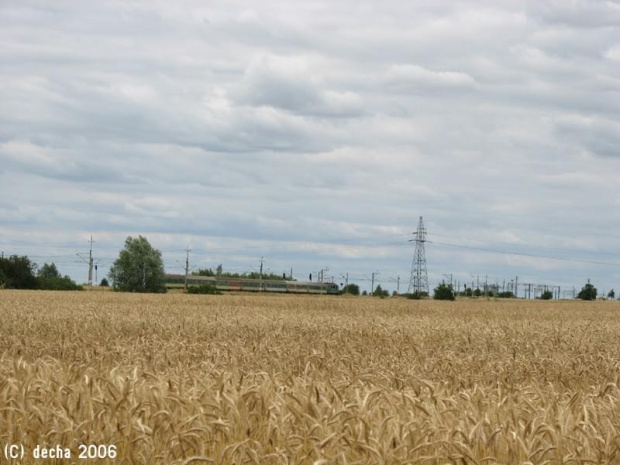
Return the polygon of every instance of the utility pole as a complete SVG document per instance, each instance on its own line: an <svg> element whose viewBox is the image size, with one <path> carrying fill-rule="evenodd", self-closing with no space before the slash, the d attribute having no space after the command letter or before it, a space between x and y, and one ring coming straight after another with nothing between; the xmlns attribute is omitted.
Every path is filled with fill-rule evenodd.
<svg viewBox="0 0 620 465"><path fill-rule="evenodd" d="M324 273L325 271L329 271L329 267L326 266L320 270L319 273L319 282L322 283L324 282Z"/></svg>
<svg viewBox="0 0 620 465"><path fill-rule="evenodd" d="M397 279L397 296L399 293L400 281L400 277L398 274Z"/></svg>
<svg viewBox="0 0 620 465"><path fill-rule="evenodd" d="M518 298L518 276L516 276L515 279L515 298Z"/></svg>
<svg viewBox="0 0 620 465"><path fill-rule="evenodd" d="M76 253L77 256L83 261L88 264L88 285L92 287L93 270L93 266L92 245L94 241L93 240L91 235L89 240L90 246L89 256L87 260L83 255L83 253Z"/></svg>
<svg viewBox="0 0 620 465"><path fill-rule="evenodd" d="M188 245L185 251L186 251L185 273L185 277L184 286L186 292L187 292L188 284L189 264L189 253L192 249L189 249L189 243Z"/></svg>
<svg viewBox="0 0 620 465"><path fill-rule="evenodd" d="M262 255L260 261L259 259L260 264L259 281L259 291L260 293L263 289L262 282L263 269L264 259Z"/></svg>
<svg viewBox="0 0 620 465"><path fill-rule="evenodd" d="M88 286L92 286L93 270L93 265L92 248L93 240L91 234L90 238L90 242L89 263L88 282Z"/></svg>
<svg viewBox="0 0 620 465"><path fill-rule="evenodd" d="M420 295L424 292L428 295L429 291L428 279L426 262L425 249L424 245L426 241L427 232L423 222L423 218L420 216L417 230L414 234L414 239L410 240L410 242L415 242L415 246L412 264L408 293L412 293Z"/></svg>
<svg viewBox="0 0 620 465"><path fill-rule="evenodd" d="M375 275L381 274L377 271L371 274L372 277L371 282L371 295L375 294L374 293L374 285Z"/></svg>
<svg viewBox="0 0 620 465"><path fill-rule="evenodd" d="M343 288L347 289L348 287L349 274L347 271L346 275L340 275L342 276L340 277L345 279L345 287Z"/></svg>

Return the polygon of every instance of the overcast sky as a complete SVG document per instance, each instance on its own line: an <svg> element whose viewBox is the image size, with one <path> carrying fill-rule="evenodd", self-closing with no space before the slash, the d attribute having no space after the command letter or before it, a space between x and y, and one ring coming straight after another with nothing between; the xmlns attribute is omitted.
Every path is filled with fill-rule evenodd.
<svg viewBox="0 0 620 465"><path fill-rule="evenodd" d="M221 263L226 271L254 271L262 255L270 272L291 271L300 280L326 266L339 283L345 273L368 290L372 271L392 291L399 275L401 292L407 288L413 253L412 234L421 215L429 232L426 251L431 288L447 274L462 282L480 274L480 280L544 283L580 289L589 277L599 290L620 289L620 118L620 0L556 0L524 2L511 0L447 1L146 1L0 1L0 248L7 254L28 254L38 263L55 261L62 273L84 283L88 268L74 254L87 251L92 234L99 280L104 277L128 235L143 235L162 252L168 272L181 272L188 244L192 267L214 267Z"/></svg>

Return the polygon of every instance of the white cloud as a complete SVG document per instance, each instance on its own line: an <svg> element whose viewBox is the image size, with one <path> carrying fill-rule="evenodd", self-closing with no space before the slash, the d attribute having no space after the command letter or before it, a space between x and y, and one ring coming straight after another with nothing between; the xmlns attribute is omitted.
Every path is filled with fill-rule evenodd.
<svg viewBox="0 0 620 465"><path fill-rule="evenodd" d="M385 80L388 89L398 91L423 91L428 88L438 88L442 89L457 88L467 88L475 86L476 82L475 79L466 73L450 71L432 71L416 65L393 65L386 71Z"/></svg>

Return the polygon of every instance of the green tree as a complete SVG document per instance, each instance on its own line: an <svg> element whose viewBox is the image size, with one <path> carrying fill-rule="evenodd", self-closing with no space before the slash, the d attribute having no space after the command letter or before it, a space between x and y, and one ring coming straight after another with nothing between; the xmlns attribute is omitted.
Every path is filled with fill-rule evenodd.
<svg viewBox="0 0 620 465"><path fill-rule="evenodd" d="M387 290L383 290L381 286L379 285L377 285L375 290L374 290L372 294L373 296L382 297L382 298L385 297L389 296L389 292Z"/></svg>
<svg viewBox="0 0 620 465"><path fill-rule="evenodd" d="M53 262L50 264L45 263L40 269L36 275L40 278L60 278L61 276L55 264Z"/></svg>
<svg viewBox="0 0 620 465"><path fill-rule="evenodd" d="M596 300L597 294L597 289L588 281L588 282L577 295L577 298L584 300L588 300L591 301Z"/></svg>
<svg viewBox="0 0 620 465"><path fill-rule="evenodd" d="M614 298L615 300L615 293L614 289L611 289L608 294L607 297L608 298L613 300Z"/></svg>
<svg viewBox="0 0 620 465"><path fill-rule="evenodd" d="M64 290L69 291L78 290L82 290L82 287L78 285L68 276L62 276L54 263L49 264L45 263L40 269L37 274L38 289L49 290Z"/></svg>
<svg viewBox="0 0 620 465"><path fill-rule="evenodd" d="M100 283L100 286L103 287L109 287L109 283L107 279L105 278L103 278Z"/></svg>
<svg viewBox="0 0 620 465"><path fill-rule="evenodd" d="M360 290L359 285L351 283L344 287L342 292L345 294L350 294L358 296L360 295Z"/></svg>
<svg viewBox="0 0 620 465"><path fill-rule="evenodd" d="M139 235L137 239L130 236L126 239L124 249L120 252L119 257L114 263L107 276L112 280L115 289L126 292L151 292L158 293L165 292L164 279L165 273L161 253L159 250L153 248L145 237Z"/></svg>
<svg viewBox="0 0 620 465"><path fill-rule="evenodd" d="M434 290L433 298L436 300L455 300L454 292L451 286L444 283L440 283Z"/></svg>
<svg viewBox="0 0 620 465"><path fill-rule="evenodd" d="M14 255L6 258L0 258L0 269L4 276L3 280L7 288L22 289L36 289L38 284L35 274L36 266L27 256L20 256Z"/></svg>
<svg viewBox="0 0 620 465"><path fill-rule="evenodd" d="M549 290L545 290L541 295L540 299L543 300L550 300L553 298L553 294L552 291Z"/></svg>

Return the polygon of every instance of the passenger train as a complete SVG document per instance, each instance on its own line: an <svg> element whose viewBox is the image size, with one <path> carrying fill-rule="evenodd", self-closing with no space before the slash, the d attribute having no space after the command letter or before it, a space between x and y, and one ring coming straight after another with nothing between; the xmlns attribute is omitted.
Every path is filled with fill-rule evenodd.
<svg viewBox="0 0 620 465"><path fill-rule="evenodd" d="M339 294L339 289L338 285L334 283L304 282L284 280L268 280L241 278L204 276L190 275L187 279L187 286L214 285L219 291L232 291L271 292L301 294L324 294L335 295ZM169 289L180 289L185 287L185 275L175 274L167 274L164 279L165 286Z"/></svg>

